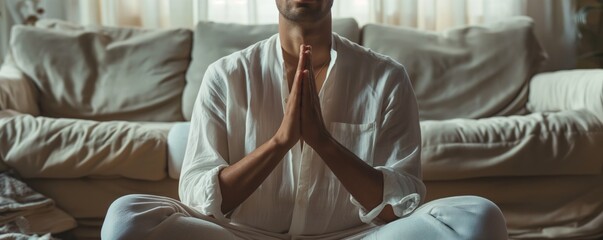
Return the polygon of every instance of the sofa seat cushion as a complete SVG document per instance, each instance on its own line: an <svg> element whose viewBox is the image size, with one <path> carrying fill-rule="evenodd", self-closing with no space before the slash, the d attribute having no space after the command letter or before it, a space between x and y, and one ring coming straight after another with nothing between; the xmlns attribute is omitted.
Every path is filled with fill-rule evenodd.
<svg viewBox="0 0 603 240"><path fill-rule="evenodd" d="M422 164L424 180L448 180L484 177L521 176L579 175L601 174L603 170L603 152L601 148L603 144L603 125L594 114L585 110L577 111L564 111L553 113L536 113L524 116L498 117L477 120L467 119L458 119L442 121L425 121L421 122L422 138Z"/></svg>
<svg viewBox="0 0 603 240"><path fill-rule="evenodd" d="M0 161L17 171L23 178L49 178L110 177L120 177L144 180L159 180L166 178L167 136L172 123L138 123L118 121L99 122L90 120L58 119L25 115L18 115L0 118Z"/></svg>
<svg viewBox="0 0 603 240"><path fill-rule="evenodd" d="M405 66L410 76L418 100L420 120L443 120L455 118L482 118L494 116L504 116L526 113L525 107L528 97L528 82L545 60L545 53L534 35L533 21L525 17L519 17L487 25L462 27L438 33L407 28L367 24L362 31L363 46L393 58Z"/></svg>
<svg viewBox="0 0 603 240"><path fill-rule="evenodd" d="M189 64L192 45L192 31L184 29L154 30L123 28L101 27L83 27L56 22L52 24L45 22L38 27L15 26L12 30L10 46L16 64L33 82L39 91L41 115L49 117L86 119L99 121L114 120L169 122L182 120L181 103L185 82L185 74Z"/></svg>
<svg viewBox="0 0 603 240"><path fill-rule="evenodd" d="M186 77L187 83L183 94L182 103L182 111L187 121L191 119L193 106L206 70L210 64L223 57L248 47L257 42L268 38L278 32L278 24L254 25L248 25L210 22L199 22L195 31L194 43L191 66L188 71ZM356 21L350 17L345 19L334 19L332 25L333 31L346 38L357 43L359 40L360 30Z"/></svg>

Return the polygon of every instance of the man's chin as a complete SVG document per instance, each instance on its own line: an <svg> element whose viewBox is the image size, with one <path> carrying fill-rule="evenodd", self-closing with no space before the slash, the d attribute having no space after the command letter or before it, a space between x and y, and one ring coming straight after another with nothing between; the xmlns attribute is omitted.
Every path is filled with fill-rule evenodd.
<svg viewBox="0 0 603 240"><path fill-rule="evenodd" d="M302 22L312 21L316 21L318 19L316 19L318 14L316 13L314 9L301 7L295 9L287 16L285 16L291 20Z"/></svg>
<svg viewBox="0 0 603 240"><path fill-rule="evenodd" d="M327 15L327 12L323 13L321 7L320 1L314 0L295 0L290 3L289 8L286 12L282 12L287 19L292 20L298 22L313 22L320 21L323 17Z"/></svg>

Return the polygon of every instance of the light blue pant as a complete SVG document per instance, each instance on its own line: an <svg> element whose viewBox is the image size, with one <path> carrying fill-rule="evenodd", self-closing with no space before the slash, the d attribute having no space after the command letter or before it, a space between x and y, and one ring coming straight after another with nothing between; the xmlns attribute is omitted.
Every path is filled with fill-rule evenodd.
<svg viewBox="0 0 603 240"><path fill-rule="evenodd" d="M218 223L213 219L202 215L195 210L175 200L165 197L146 195L129 195L118 199L110 207L103 226L101 235L103 239L111 240L116 239L168 239L172 240L187 239L215 239L219 240L260 239L327 239L326 237L297 238L282 234L269 233L254 229L222 223ZM408 217L397 220L385 225L374 227L358 234L357 230L343 231L339 234L331 235L328 239L376 239L382 240L397 239L420 240L420 239L433 240L470 239L498 240L507 239L506 226L501 212L497 206L484 198L469 196L463 196L436 200L423 205Z"/></svg>

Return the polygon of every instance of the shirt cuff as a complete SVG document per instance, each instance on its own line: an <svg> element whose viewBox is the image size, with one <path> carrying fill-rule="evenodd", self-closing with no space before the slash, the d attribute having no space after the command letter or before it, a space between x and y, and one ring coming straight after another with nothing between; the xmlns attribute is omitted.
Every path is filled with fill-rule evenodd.
<svg viewBox="0 0 603 240"><path fill-rule="evenodd" d="M227 165L221 165L217 167L212 169L205 173L205 175L202 179L203 183L199 185L205 189L201 190L201 199L200 203L196 208L201 214L208 216L213 216L216 220L229 221L221 209L222 202L222 198L219 180L219 172L223 169L227 167Z"/></svg>
<svg viewBox="0 0 603 240"><path fill-rule="evenodd" d="M366 210L357 200L350 196L350 200L355 206L359 207L359 216L361 221L368 224L374 221L386 205L391 205L396 216L401 217L407 216L415 210L421 202L420 195L416 193L405 194L409 189L403 181L399 180L397 174L389 169L381 167L377 167L377 170L382 170L384 187L383 192L383 202L369 211Z"/></svg>

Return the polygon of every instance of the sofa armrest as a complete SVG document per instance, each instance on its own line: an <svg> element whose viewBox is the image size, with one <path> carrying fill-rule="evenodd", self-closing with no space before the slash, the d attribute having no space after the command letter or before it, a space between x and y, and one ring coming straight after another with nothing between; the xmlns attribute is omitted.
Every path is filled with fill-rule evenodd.
<svg viewBox="0 0 603 240"><path fill-rule="evenodd" d="M182 123L177 123L171 128L169 132L167 141L168 155L168 170L169 176L173 179L179 179L181 172L182 166L184 161L184 157L187 145L189 132L190 128L190 122L180 122Z"/></svg>
<svg viewBox="0 0 603 240"><path fill-rule="evenodd" d="M100 122L96 121L61 118L36 117L26 114L21 114L8 117L0 117L0 161L16 171L24 178L40 178L67 179L88 177L97 178L124 178L151 181L159 181L166 177L167 148L167 136L171 123L148 123L117 121L108 121Z"/></svg>
<svg viewBox="0 0 603 240"><path fill-rule="evenodd" d="M536 75L530 82L530 87L529 100L527 105L527 109L532 112L548 112L568 110L578 110L585 109L597 116L603 122L603 70L569 70L567 71L561 71Z"/></svg>
<svg viewBox="0 0 603 240"><path fill-rule="evenodd" d="M38 99L38 94L33 85L17 67L10 53L6 58L4 63L0 68L0 110L5 110L10 109L22 113L37 116L39 115Z"/></svg>

